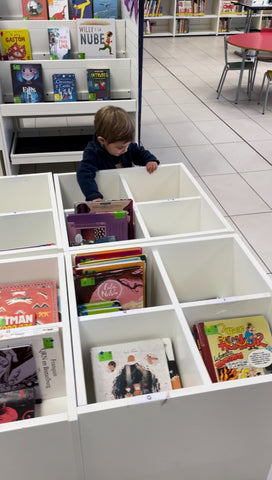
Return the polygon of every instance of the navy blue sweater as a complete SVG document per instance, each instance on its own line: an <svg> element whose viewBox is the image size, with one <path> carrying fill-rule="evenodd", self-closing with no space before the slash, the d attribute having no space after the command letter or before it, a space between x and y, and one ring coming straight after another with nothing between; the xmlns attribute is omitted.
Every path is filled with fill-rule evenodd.
<svg viewBox="0 0 272 480"><path fill-rule="evenodd" d="M100 144L95 136L93 140L88 143L84 151L82 160L77 173L77 180L86 200L90 201L99 197L103 198L103 195L98 191L98 187L95 180L96 172L100 170L115 169L117 164L122 164L122 168L132 167L133 165L144 166L150 161L154 161L160 163L158 159L147 150L135 143L131 143L128 148L127 152L119 156L114 156L108 153L105 149L100 146Z"/></svg>

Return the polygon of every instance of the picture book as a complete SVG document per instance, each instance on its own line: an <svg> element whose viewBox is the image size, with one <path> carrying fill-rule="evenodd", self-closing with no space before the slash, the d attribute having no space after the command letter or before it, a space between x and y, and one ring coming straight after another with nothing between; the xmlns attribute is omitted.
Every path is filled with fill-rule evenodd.
<svg viewBox="0 0 272 480"><path fill-rule="evenodd" d="M156 392L172 390L171 382L168 367L163 339L157 338L155 339L145 340L91 348L90 351L94 382L96 401L99 402L155 393Z"/></svg>
<svg viewBox="0 0 272 480"><path fill-rule="evenodd" d="M96 18L113 18L117 19L118 17L118 1L116 0L109 0L106 2L104 2L100 0L93 0L93 17Z"/></svg>
<svg viewBox="0 0 272 480"><path fill-rule="evenodd" d="M48 4L48 15L50 20L69 20L69 15L68 0L47 0Z"/></svg>
<svg viewBox="0 0 272 480"><path fill-rule="evenodd" d="M102 239L106 237L114 236L116 241L127 240L128 238L128 214L124 211L117 212L104 212L98 213L94 212L77 214L67 214L67 229L70 246L74 246L94 243L96 239Z"/></svg>
<svg viewBox="0 0 272 480"><path fill-rule="evenodd" d="M55 60L60 59L58 60L72 59L71 48L70 31L68 27L52 27L48 29L48 33L49 49L50 59Z"/></svg>
<svg viewBox="0 0 272 480"><path fill-rule="evenodd" d="M142 254L142 248L140 247L131 247L129 248L117 249L104 251L77 253L74 258L75 265L87 263L88 261L105 259L127 257L127 256L140 255Z"/></svg>
<svg viewBox="0 0 272 480"><path fill-rule="evenodd" d="M65 374L62 349L62 345L59 328L46 326L44 327L36 327L20 330L14 330L10 331L6 334L1 336L0 341L0 355L3 348L17 350L23 342L31 346L31 351L35 365L35 379L39 388L39 399L44 400L57 397L61 397L66 395ZM14 359L14 368L18 365ZM16 369L14 375L18 375ZM0 382L0 390L1 388L1 380ZM25 386L33 386L32 384Z"/></svg>
<svg viewBox="0 0 272 480"><path fill-rule="evenodd" d="M1 366L0 375L0 394L7 392L14 391L30 387L34 389L35 400L40 401L41 397L35 359L34 358L32 347L29 343L24 343L24 341L21 337L19 340L19 345L11 345L0 343L0 362Z"/></svg>
<svg viewBox="0 0 272 480"><path fill-rule="evenodd" d="M4 392L0 393L0 424L23 420L35 417L35 407L34 388L24 388L19 390L15 391Z"/></svg>
<svg viewBox="0 0 272 480"><path fill-rule="evenodd" d="M82 316L105 313L109 313L117 311L121 311L123 310L119 300L114 300L110 301L100 301L96 302L79 304L78 307L78 316Z"/></svg>
<svg viewBox="0 0 272 480"><path fill-rule="evenodd" d="M111 100L110 85L110 69L103 68L105 69L87 69L87 82L88 86L89 100L93 101L106 100Z"/></svg>
<svg viewBox="0 0 272 480"><path fill-rule="evenodd" d="M168 366L169 373L170 375L171 385L173 390L176 389L182 388L182 384L181 381L177 364L175 358L172 343L170 338L164 338L161 340L163 340Z"/></svg>
<svg viewBox="0 0 272 480"><path fill-rule="evenodd" d="M77 27L78 53L84 58L112 58L116 57L116 46L115 23L115 19L108 18L108 19L76 19Z"/></svg>
<svg viewBox="0 0 272 480"><path fill-rule="evenodd" d="M13 329L17 327L22 327L42 324L46 324L59 321L58 312L57 293L56 282L48 280L46 281L37 281L21 283L7 284L0 285L0 329Z"/></svg>
<svg viewBox="0 0 272 480"><path fill-rule="evenodd" d="M69 102L77 100L76 93L76 79L75 74L71 73L66 73L62 74L53 74L52 79L53 84L54 100L57 102Z"/></svg>
<svg viewBox="0 0 272 480"><path fill-rule="evenodd" d="M128 239L134 239L133 218L133 199L121 199L119 200L104 200L97 202L89 202L91 201L78 202L74 204L75 213L83 213L96 212L98 213L103 212L107 212L122 211L123 210L128 212Z"/></svg>
<svg viewBox="0 0 272 480"><path fill-rule="evenodd" d="M43 81L42 68L41 64L36 64L32 63L30 64L24 63L18 64L12 63L11 65L10 63L12 82L14 103L38 103L44 101L44 96Z"/></svg>
<svg viewBox="0 0 272 480"><path fill-rule="evenodd" d="M72 17L74 20L80 18L93 18L93 0L71 0L72 13Z"/></svg>
<svg viewBox="0 0 272 480"><path fill-rule="evenodd" d="M81 274L74 275L74 281L77 304L89 303L106 300L119 300L121 307L125 310L143 308L146 306L146 259L144 258L137 258L127 262L118 261L110 263L94 264L86 270L82 270Z"/></svg>
<svg viewBox="0 0 272 480"><path fill-rule="evenodd" d="M21 0L22 4L23 17L28 20L48 20L47 1L48 0Z"/></svg>
<svg viewBox="0 0 272 480"><path fill-rule="evenodd" d="M213 382L218 382L263 375L272 372L272 338L269 325L264 316L259 315L257 316L241 317L210 321L211 322L201 322L194 326L195 337L205 364Z"/></svg>
<svg viewBox="0 0 272 480"><path fill-rule="evenodd" d="M15 29L11 30L0 30L1 54L2 60L14 60L18 61L27 60L31 60L32 58L30 39L29 33L27 29Z"/></svg>

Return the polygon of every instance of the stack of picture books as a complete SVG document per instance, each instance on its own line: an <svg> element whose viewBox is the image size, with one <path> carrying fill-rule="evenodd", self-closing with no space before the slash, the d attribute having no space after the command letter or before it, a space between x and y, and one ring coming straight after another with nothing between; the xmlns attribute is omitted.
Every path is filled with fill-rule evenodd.
<svg viewBox="0 0 272 480"><path fill-rule="evenodd" d="M196 342L208 372L213 382L219 382L264 375L272 372L272 338L269 324L263 315L257 315L255 316L231 318L226 319L202 322L195 324L193 328Z"/></svg>
<svg viewBox="0 0 272 480"><path fill-rule="evenodd" d="M154 338L146 340L129 342L125 343L90 348L96 401L100 402L118 399L133 397L141 395L149 395L158 392L182 388L181 382L173 351L172 343L170 338Z"/></svg>
<svg viewBox="0 0 272 480"><path fill-rule="evenodd" d="M121 199L119 200L112 200L96 202L76 202L74 205L74 214L68 214L66 219L68 236L70 246L74 246L115 241L120 241L133 238L133 199Z"/></svg>
<svg viewBox="0 0 272 480"><path fill-rule="evenodd" d="M78 310L78 315L85 315L101 313L111 310L125 310L143 308L146 306L146 257L142 252L142 247L127 248L85 253L79 253L75 255L75 264L73 268L75 291L76 299Z"/></svg>

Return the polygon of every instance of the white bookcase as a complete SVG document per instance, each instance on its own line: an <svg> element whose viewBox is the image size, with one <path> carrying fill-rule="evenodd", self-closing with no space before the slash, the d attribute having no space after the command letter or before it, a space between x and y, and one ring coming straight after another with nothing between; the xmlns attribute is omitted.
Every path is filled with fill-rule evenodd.
<svg viewBox="0 0 272 480"><path fill-rule="evenodd" d="M161 0L162 12L159 16L151 15L145 15L143 19L151 22L151 33L146 33L145 37L160 36L202 35L217 35L221 33L226 33L221 31L220 24L220 19L225 18L223 19L231 18L231 26L228 33L240 32L244 30L246 17L246 12L240 13L234 13L222 12L222 0L205 0L205 13L197 15L183 14L178 14L176 11L176 0ZM264 18L272 16L272 7L270 11L259 11L253 15L251 27L257 29L261 28L262 20ZM189 20L189 31L186 33L177 33L177 22L180 20Z"/></svg>
<svg viewBox="0 0 272 480"><path fill-rule="evenodd" d="M0 29L26 28L29 30L33 59L30 63L41 63L43 74L45 102L37 104L14 104L13 99L10 68L11 61L1 61L0 78L1 97L0 112L0 145L3 155L5 169L7 175L18 174L20 164L80 161L84 147L93 131L93 124L94 114L102 106L101 101L88 101L86 73L87 68L110 68L111 80L111 92L112 100L103 102L103 106L109 104L119 106L128 111L135 123L137 131L138 110L138 26L128 14L123 2L120 2L121 19L116 20L117 57L113 59L89 59L85 60L77 58L77 39L76 24L75 20L59 21L31 21L22 19L21 0L11 0L0 6ZM66 26L70 29L73 57L71 60L50 60L47 29L53 22L55 26ZM62 103L54 102L52 80L52 73L75 73L77 88L77 102ZM45 137L46 144L62 144L63 148L47 149L30 146L37 137ZM79 146L67 151L65 140L72 135L75 139L74 144ZM22 149L18 147L19 143L24 145ZM83 137L84 146L80 145ZM138 134L136 130L136 139Z"/></svg>

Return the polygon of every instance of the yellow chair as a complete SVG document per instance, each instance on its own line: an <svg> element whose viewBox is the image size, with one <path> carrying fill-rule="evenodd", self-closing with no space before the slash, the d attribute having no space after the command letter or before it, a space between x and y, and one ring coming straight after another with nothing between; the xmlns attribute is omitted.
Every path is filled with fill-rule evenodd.
<svg viewBox="0 0 272 480"><path fill-rule="evenodd" d="M264 115L267 104L269 89L272 79L272 70L267 70L264 75L262 84L258 100L258 104L260 104L262 94L265 82L267 79L267 83L266 88L264 102L262 115L263 113Z"/></svg>

